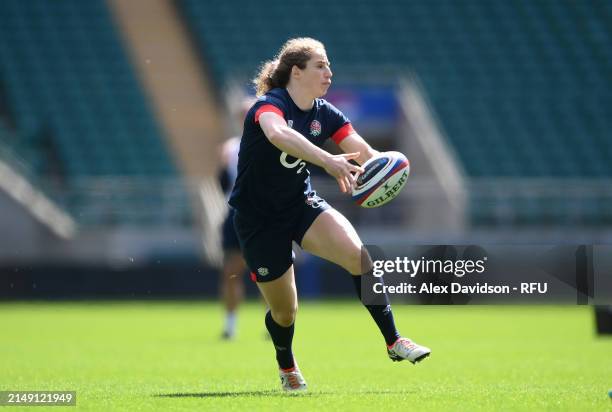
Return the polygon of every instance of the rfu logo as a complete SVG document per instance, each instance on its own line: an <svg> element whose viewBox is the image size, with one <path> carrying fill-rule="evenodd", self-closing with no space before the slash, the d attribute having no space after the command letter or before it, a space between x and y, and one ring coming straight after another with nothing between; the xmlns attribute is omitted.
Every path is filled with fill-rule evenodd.
<svg viewBox="0 0 612 412"><path fill-rule="evenodd" d="M315 137L320 135L321 134L322 128L321 123L317 120L313 120L310 125L310 134Z"/></svg>
<svg viewBox="0 0 612 412"><path fill-rule="evenodd" d="M306 162L302 161L304 160L297 157L295 161L291 162L287 159L289 155L285 152L282 152L280 156L280 162L285 168L292 169L298 167L298 169L295 174L297 174L301 173L303 169L306 165Z"/></svg>
<svg viewBox="0 0 612 412"><path fill-rule="evenodd" d="M269 269L266 267L261 267L257 269L258 274L261 276L267 276L269 273Z"/></svg>

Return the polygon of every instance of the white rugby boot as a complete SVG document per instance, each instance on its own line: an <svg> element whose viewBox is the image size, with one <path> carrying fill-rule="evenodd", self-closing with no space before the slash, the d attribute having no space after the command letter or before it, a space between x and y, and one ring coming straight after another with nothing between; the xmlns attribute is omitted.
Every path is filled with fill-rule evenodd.
<svg viewBox="0 0 612 412"><path fill-rule="evenodd" d="M288 370L279 369L279 376L281 381L281 385L284 391L290 393L296 393L305 392L307 389L307 384L300 371L296 363L294 367Z"/></svg>
<svg viewBox="0 0 612 412"><path fill-rule="evenodd" d="M398 361L408 360L414 364L419 362L426 358L430 355L431 351L429 348L419 345L407 338L399 337L393 345L387 347L388 357L395 362Z"/></svg>

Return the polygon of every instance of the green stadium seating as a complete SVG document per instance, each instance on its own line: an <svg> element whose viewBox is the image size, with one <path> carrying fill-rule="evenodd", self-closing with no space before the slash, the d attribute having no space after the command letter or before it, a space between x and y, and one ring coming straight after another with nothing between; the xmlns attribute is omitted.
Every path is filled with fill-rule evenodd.
<svg viewBox="0 0 612 412"><path fill-rule="evenodd" d="M612 2L604 0L575 1L571 0L433 0L429 1L355 0L292 2L273 0L262 3L240 0L212 2L180 0L179 4L204 59L218 82L223 83L234 77L243 79L254 76L259 63L272 57L283 42L290 37L307 36L318 38L326 44L336 80L357 81L373 73L381 77L417 73L449 142L453 146L470 177L612 178L612 30ZM516 223L537 221L557 214L550 202L536 205L496 205L502 208L520 207ZM484 201L472 199L474 221L485 221L492 211ZM589 213L606 208L588 206Z"/></svg>
<svg viewBox="0 0 612 412"><path fill-rule="evenodd" d="M244 0L221 2L181 0L180 4L203 55L218 81L223 82L232 77L253 77L260 62L273 56L279 46L289 37L308 35L322 40L326 45L338 78L358 79L366 73L384 67L395 75L415 71L422 81L447 135L471 176L563 176L612 177L612 139L607 138L612 127L612 46L612 3L604 1L532 0L445 0L402 2L390 0L372 2L343 0L331 2L320 0L296 3L277 0L266 2L266 7Z"/></svg>
<svg viewBox="0 0 612 412"><path fill-rule="evenodd" d="M87 1L8 0L0 2L0 69L7 99L19 133L26 137L48 132L60 153L60 158L68 167L68 177L110 175L173 175L176 171L140 86L131 67L105 4L102 0ZM86 156L86 162L74 157Z"/></svg>
<svg viewBox="0 0 612 412"><path fill-rule="evenodd" d="M43 180L50 169L49 150L53 150L68 192L75 187L88 190L77 183L84 178L97 178L111 176L118 178L178 178L178 172L127 55L104 0L26 0L2 0L0 4L0 91L7 110L0 114L12 120L15 139L11 142L3 142L18 150ZM83 206L78 200L84 197L72 193L63 194L71 199L68 206L73 210L82 210ZM118 214L119 223L139 223L122 212ZM155 223L159 217L153 212L148 215L148 223ZM187 196L184 192L182 196L185 212L189 215ZM149 189L153 193L157 190L153 184ZM153 201L147 205L151 209L155 209Z"/></svg>

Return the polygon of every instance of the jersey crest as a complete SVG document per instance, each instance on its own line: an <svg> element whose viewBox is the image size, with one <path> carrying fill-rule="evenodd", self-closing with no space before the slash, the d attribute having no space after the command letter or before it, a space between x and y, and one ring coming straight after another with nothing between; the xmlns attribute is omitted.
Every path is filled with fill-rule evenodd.
<svg viewBox="0 0 612 412"><path fill-rule="evenodd" d="M322 128L321 123L317 120L316 119L312 121L310 125L310 134L315 137L319 136L321 134Z"/></svg>

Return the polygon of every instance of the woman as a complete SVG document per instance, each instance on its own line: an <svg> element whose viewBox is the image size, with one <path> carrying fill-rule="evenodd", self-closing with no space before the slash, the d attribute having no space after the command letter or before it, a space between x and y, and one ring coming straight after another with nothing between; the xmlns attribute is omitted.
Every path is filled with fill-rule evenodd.
<svg viewBox="0 0 612 412"><path fill-rule="evenodd" d="M220 279L221 296L225 309L224 326L221 339L230 340L235 338L237 327L237 313L244 296L243 274L245 273L246 265L241 253L233 222L234 209L230 209L221 227L223 258L223 264ZM238 154L240 137L232 137L225 142L222 148L221 159L222 170L220 174L221 186L226 194L230 194L237 172Z"/></svg>
<svg viewBox="0 0 612 412"><path fill-rule="evenodd" d="M298 304L294 275L292 241L296 241L304 250L337 264L351 273L358 295L361 299L361 276L371 271L371 261L367 255L362 265L362 242L349 221L317 195L311 188L307 163L318 165L337 180L341 191L350 194L358 174L364 170L349 160L362 164L377 153L354 130L349 120L335 107L321 98L331 85L332 72L323 44L311 38L296 38L286 42L275 60L265 63L255 81L258 99L246 116L240 147L237 179L229 203L236 210L234 221L241 248L252 277L270 308L264 320L275 347L282 388L287 391L301 391L306 389L306 383L294 359L291 347ZM428 357L430 350L400 336L395 327L392 313L385 296L385 305L365 305L385 338L389 357L395 361L406 359L414 363ZM331 137L346 154L332 155L319 147Z"/></svg>
<svg viewBox="0 0 612 412"><path fill-rule="evenodd" d="M221 337L225 340L233 340L237 332L238 309L244 297L243 275L247 266L242 255L233 222L234 210L230 208L221 228L223 256L223 264L220 279L220 291L225 310L224 325ZM228 199L236 179L238 168L238 157L240 141L240 136L235 136L226 140L222 146L220 156L220 165L219 182ZM251 98L246 98L236 108L233 118L237 126L242 126L246 114L255 101Z"/></svg>

